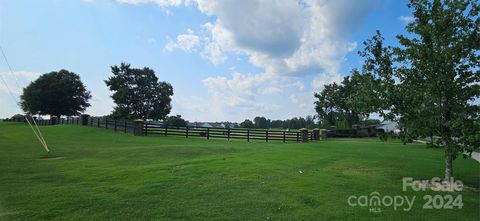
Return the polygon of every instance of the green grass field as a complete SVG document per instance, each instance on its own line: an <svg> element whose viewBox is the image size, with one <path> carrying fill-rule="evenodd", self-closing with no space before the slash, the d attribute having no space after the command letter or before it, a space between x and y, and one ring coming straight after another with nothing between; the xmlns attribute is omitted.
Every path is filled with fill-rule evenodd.
<svg viewBox="0 0 480 221"><path fill-rule="evenodd" d="M46 154L26 125L13 123L0 123L0 220L330 220L480 220L480 164L473 159L455 159L455 176L469 186L461 192L402 192L402 177L412 177L416 179L429 179L443 176L443 151L438 149L428 149L419 144L404 145L394 142L382 143L374 139L329 140L310 143L252 142L248 144L245 140L231 141L176 137L136 137L103 129L66 125L41 127L46 139L53 151L50 155L63 158L54 160L41 160ZM350 195L368 195L374 191L383 195L417 197L413 207L409 212L391 207L382 207L380 213L370 212L368 207L350 207L346 201ZM422 209L425 194L438 195L462 195L463 209Z"/></svg>

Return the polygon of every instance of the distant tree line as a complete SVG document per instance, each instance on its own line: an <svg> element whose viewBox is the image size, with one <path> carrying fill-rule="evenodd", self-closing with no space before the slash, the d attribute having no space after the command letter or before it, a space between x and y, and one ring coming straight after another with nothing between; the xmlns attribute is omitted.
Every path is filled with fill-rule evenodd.
<svg viewBox="0 0 480 221"><path fill-rule="evenodd" d="M318 116L307 115L305 118L301 117L295 117L290 119L282 120L273 120L258 116L251 120L247 119L240 123L240 127L245 128L272 129L276 128L279 129L298 129L305 128L309 129L318 128L327 128L331 125L320 120ZM380 120L376 119L370 119L367 118L356 121L359 125L365 126L372 125L376 125L380 123ZM350 126L347 128L351 128Z"/></svg>
<svg viewBox="0 0 480 221"><path fill-rule="evenodd" d="M313 128L317 126L314 121L314 117L309 115L305 118L301 117L295 117L291 119L283 120L274 120L268 119L264 117L258 116L251 120L247 119L240 123L240 127L245 128L271 129L277 128L278 129L282 128L283 129L292 129L309 128Z"/></svg>

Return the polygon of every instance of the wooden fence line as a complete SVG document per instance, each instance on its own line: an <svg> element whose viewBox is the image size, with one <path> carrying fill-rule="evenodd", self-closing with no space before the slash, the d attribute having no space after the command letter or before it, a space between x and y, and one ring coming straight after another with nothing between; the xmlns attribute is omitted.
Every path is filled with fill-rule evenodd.
<svg viewBox="0 0 480 221"><path fill-rule="evenodd" d="M289 142L298 142L302 141L300 131L275 130L263 129L231 128L187 126L183 127L173 126L161 123L144 122L141 134L145 136L182 136L186 138L193 137L205 137L207 140L213 138L225 139L229 140L234 139L241 139L249 141L254 140L264 140L265 142L274 141L280 141L284 143ZM123 120L114 120L106 118L94 117L89 117L85 125L93 127L108 129L125 133L135 133L135 124L133 121ZM76 117L75 118L45 119L37 119L37 125L42 126L59 124L82 125L80 118ZM308 131L307 139L311 141L316 140L313 131Z"/></svg>

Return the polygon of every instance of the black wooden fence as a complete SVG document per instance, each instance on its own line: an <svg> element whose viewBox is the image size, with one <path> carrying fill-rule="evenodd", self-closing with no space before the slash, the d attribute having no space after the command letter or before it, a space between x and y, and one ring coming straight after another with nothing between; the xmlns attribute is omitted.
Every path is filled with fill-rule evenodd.
<svg viewBox="0 0 480 221"><path fill-rule="evenodd" d="M169 125L162 123L145 122L141 128L143 136L182 136L187 138L190 137L203 137L207 139L225 139L229 140L234 139L242 139L248 142L255 140L258 140L267 142L271 141L290 142L302 142L301 132L299 130L294 131L263 129L230 128L212 127L194 127L190 126L180 127ZM88 126L107 129L127 133L134 133L135 129L135 124L133 121L123 120L116 120L100 117L89 117L86 125ZM48 119L37 119L36 121L39 126L53 125L58 124L64 124L81 125L81 119L77 117L72 118ZM308 131L308 140L316 140L313 131ZM21 121L25 122L27 121L21 119L15 121Z"/></svg>
<svg viewBox="0 0 480 221"><path fill-rule="evenodd" d="M301 133L298 131L270 130L260 129L231 128L194 127L190 126L179 127L158 123L152 123L146 122L143 131L145 136L183 136L187 138L190 137L203 137L207 139L216 138L220 138L229 140L232 139L243 139L248 141L255 140L262 140L267 142L272 141L293 142L297 142L301 141ZM313 140L314 138L313 132L309 131L308 136L309 140Z"/></svg>

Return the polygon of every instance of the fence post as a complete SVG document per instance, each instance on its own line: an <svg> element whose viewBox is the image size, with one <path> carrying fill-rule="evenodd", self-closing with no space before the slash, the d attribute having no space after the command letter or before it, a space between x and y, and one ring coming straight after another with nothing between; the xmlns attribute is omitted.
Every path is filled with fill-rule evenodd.
<svg viewBox="0 0 480 221"><path fill-rule="evenodd" d="M167 136L168 132L168 124L166 124L165 127L165 136Z"/></svg>
<svg viewBox="0 0 480 221"><path fill-rule="evenodd" d="M299 132L296 132L296 142L299 142Z"/></svg>
<svg viewBox="0 0 480 221"><path fill-rule="evenodd" d="M148 123L145 123L144 126L144 136L147 136L148 134Z"/></svg>
<svg viewBox="0 0 480 221"><path fill-rule="evenodd" d="M268 142L268 130L266 130L266 142Z"/></svg>
<svg viewBox="0 0 480 221"><path fill-rule="evenodd" d="M50 121L50 125L54 125L57 124L57 119L58 121L57 117L53 116L51 116Z"/></svg>
<svg viewBox="0 0 480 221"><path fill-rule="evenodd" d="M124 123L124 133L127 133L127 121L125 118Z"/></svg>
<svg viewBox="0 0 480 221"><path fill-rule="evenodd" d="M315 128L314 130L313 128L313 132L314 140L319 140L320 138L320 129L319 128Z"/></svg>
<svg viewBox="0 0 480 221"><path fill-rule="evenodd" d="M187 124L186 129L186 138L188 138L189 133L189 129Z"/></svg>
<svg viewBox="0 0 480 221"><path fill-rule="evenodd" d="M100 118L97 118L97 127L100 128Z"/></svg>
<svg viewBox="0 0 480 221"><path fill-rule="evenodd" d="M227 133L227 139L229 142L230 138L230 128L228 128Z"/></svg>
<svg viewBox="0 0 480 221"><path fill-rule="evenodd" d="M209 138L209 128L207 128L207 141Z"/></svg>
<svg viewBox="0 0 480 221"><path fill-rule="evenodd" d="M117 131L117 120L114 120L114 131Z"/></svg>
<svg viewBox="0 0 480 221"><path fill-rule="evenodd" d="M322 129L321 131L320 129L320 135L319 135L321 140L326 140L327 138L327 130L326 129Z"/></svg>
<svg viewBox="0 0 480 221"><path fill-rule="evenodd" d="M144 135L144 130L143 132L144 126L144 121L142 119L138 119L134 121L134 136L140 136Z"/></svg>
<svg viewBox="0 0 480 221"><path fill-rule="evenodd" d="M81 114L79 118L78 116L78 120L77 122L79 121L81 125L86 125L84 126L88 125L90 119L90 115L86 114L82 114L82 116Z"/></svg>
<svg viewBox="0 0 480 221"><path fill-rule="evenodd" d="M283 143L287 142L286 141L286 133L287 132L283 131Z"/></svg>
<svg viewBox="0 0 480 221"><path fill-rule="evenodd" d="M109 122L107 118L103 118L105 119L105 129L108 129L108 122Z"/></svg>
<svg viewBox="0 0 480 221"><path fill-rule="evenodd" d="M302 128L303 129L300 129L301 136L301 140L304 144L304 142L308 142L308 129L304 128Z"/></svg>
<svg viewBox="0 0 480 221"><path fill-rule="evenodd" d="M250 132L248 128L247 130L247 142L249 142L250 138L250 136L249 138Z"/></svg>

